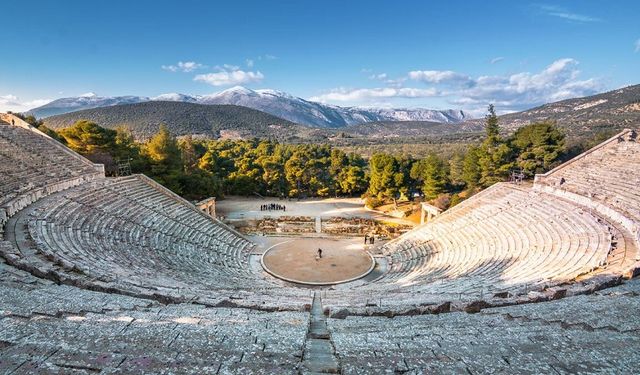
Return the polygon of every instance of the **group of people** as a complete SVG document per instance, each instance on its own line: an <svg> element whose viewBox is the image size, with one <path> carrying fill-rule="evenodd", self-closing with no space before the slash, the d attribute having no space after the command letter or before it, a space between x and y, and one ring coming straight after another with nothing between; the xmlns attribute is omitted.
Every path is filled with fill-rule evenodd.
<svg viewBox="0 0 640 375"><path fill-rule="evenodd" d="M284 205L279 204L275 203L270 203L272 204L265 204L261 205L261 211L273 211L277 210L286 211L286 206Z"/></svg>
<svg viewBox="0 0 640 375"><path fill-rule="evenodd" d="M369 236L368 234L365 234L364 238L364 242L365 246L367 244L373 245L375 241L375 239L374 235Z"/></svg>

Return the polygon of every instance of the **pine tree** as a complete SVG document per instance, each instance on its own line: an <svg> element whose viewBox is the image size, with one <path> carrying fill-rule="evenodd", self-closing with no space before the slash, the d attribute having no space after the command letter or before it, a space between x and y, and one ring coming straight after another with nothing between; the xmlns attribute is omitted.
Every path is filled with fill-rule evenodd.
<svg viewBox="0 0 640 375"><path fill-rule="evenodd" d="M449 180L450 184L454 187L460 188L464 187L465 183L463 175L464 175L464 154L460 152L457 152L452 155L448 162L449 168Z"/></svg>
<svg viewBox="0 0 640 375"><path fill-rule="evenodd" d="M498 118L495 111L493 104L490 104L488 108L488 113L485 117L485 131L487 139L499 137L499 131L500 131L498 123Z"/></svg>
<svg viewBox="0 0 640 375"><path fill-rule="evenodd" d="M149 158L151 166L151 176L166 187L177 193L182 193L182 187L180 181L183 174L183 166L181 157L181 153L176 140L170 133L168 129L165 125L161 125L158 133L147 142L144 149L145 154Z"/></svg>
<svg viewBox="0 0 640 375"><path fill-rule="evenodd" d="M198 160L195 149L192 137L191 135L188 135L179 142L179 146L181 150L181 155L184 165L184 171L186 174L190 174L194 172L197 166Z"/></svg>
<svg viewBox="0 0 640 375"><path fill-rule="evenodd" d="M511 143L518 153L517 164L522 170L525 175L529 176L549 170L555 166L565 151L565 137L558 127L550 123L537 123L522 127L516 131L511 139Z"/></svg>
<svg viewBox="0 0 640 375"><path fill-rule="evenodd" d="M464 157L463 165L462 178L465 184L468 189L473 189L479 186L481 174L479 162L479 147L470 147Z"/></svg>
<svg viewBox="0 0 640 375"><path fill-rule="evenodd" d="M445 192L448 183L447 176L447 171L445 163L435 153L430 153L426 158L413 164L411 171L411 178L415 179L418 181L422 182L422 191L426 199L435 199L439 195Z"/></svg>
<svg viewBox="0 0 640 375"><path fill-rule="evenodd" d="M485 127L486 137L478 149L478 161L480 172L480 184L485 187L491 186L495 183L506 180L513 167L513 151L509 145L503 140L499 133L500 131L497 117L493 105L489 105L488 114L485 118Z"/></svg>

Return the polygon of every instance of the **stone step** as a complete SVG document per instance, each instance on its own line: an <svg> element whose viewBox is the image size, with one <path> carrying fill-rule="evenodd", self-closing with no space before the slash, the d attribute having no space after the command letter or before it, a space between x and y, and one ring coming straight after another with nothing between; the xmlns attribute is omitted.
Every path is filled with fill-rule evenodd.
<svg viewBox="0 0 640 375"><path fill-rule="evenodd" d="M310 324L306 342L304 348L303 366L302 374L325 373L340 373L340 366L337 358L335 355L333 346L330 340L330 334L326 322L319 293L315 291L310 312Z"/></svg>
<svg viewBox="0 0 640 375"><path fill-rule="evenodd" d="M317 339L309 338L306 343L305 346L304 367L310 371L322 373L339 373L339 364L333 353L333 347L331 343L328 339Z"/></svg>

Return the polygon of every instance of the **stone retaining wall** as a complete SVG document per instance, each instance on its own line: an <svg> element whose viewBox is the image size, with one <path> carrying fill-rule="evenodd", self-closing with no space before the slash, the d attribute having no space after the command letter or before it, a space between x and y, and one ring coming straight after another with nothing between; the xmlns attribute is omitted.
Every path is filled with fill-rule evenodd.
<svg viewBox="0 0 640 375"><path fill-rule="evenodd" d="M315 233L315 217L299 216L282 216L278 218L266 217L262 219L241 220L229 222L242 233L250 234L259 233L273 234L282 233L286 233L290 234L297 233Z"/></svg>

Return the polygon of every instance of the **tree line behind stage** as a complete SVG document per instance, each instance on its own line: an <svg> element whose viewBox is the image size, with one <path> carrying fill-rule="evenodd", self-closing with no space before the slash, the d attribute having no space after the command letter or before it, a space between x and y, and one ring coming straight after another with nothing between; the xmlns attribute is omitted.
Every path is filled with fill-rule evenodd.
<svg viewBox="0 0 640 375"><path fill-rule="evenodd" d="M268 140L194 140L189 136L178 139L171 135L166 126L161 126L157 134L145 142L136 142L126 127L107 129L89 121L78 121L71 127L54 131L30 116L24 119L94 162L103 163L109 175L117 174L117 161L130 163L132 173L144 173L170 189L188 199L199 199L212 196L260 194L264 196L289 197L364 196L371 207L419 193L444 209L494 183L508 179L512 171L517 170L529 177L552 168L581 149L567 150L564 133L552 123L538 123L522 127L509 137L501 135L495 110L490 106L485 121L485 136L482 142L445 160L436 153L431 153L421 160L408 156L376 152L368 161L353 152L348 154L337 148L324 144L284 144Z"/></svg>

